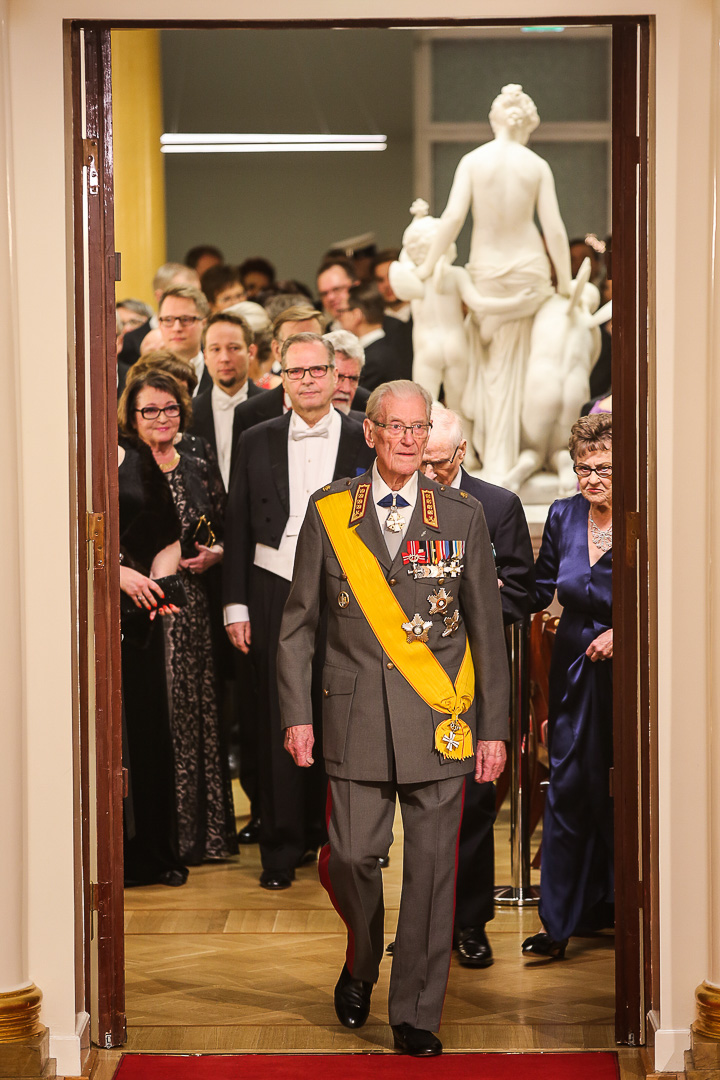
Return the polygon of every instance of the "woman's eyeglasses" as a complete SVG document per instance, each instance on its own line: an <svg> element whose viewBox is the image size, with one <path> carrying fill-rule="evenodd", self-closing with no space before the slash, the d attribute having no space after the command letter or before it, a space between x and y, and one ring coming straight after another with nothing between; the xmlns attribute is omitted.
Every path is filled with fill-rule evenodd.
<svg viewBox="0 0 720 1080"><path fill-rule="evenodd" d="M176 418L180 416L181 412L181 406L176 403L172 403L162 408L151 406L147 406L143 408L134 410L141 414L145 420L153 420L158 418L162 412L168 418Z"/></svg>
<svg viewBox="0 0 720 1080"><path fill-rule="evenodd" d="M612 464L602 464L595 468L585 464L573 465L573 470L579 477L588 478L594 471L599 478L610 478L612 475Z"/></svg>

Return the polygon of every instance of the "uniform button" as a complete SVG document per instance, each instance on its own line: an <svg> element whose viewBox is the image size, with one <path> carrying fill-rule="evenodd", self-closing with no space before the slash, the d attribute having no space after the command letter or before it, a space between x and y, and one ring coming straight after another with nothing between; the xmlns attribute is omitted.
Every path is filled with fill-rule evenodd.
<svg viewBox="0 0 720 1080"><path fill-rule="evenodd" d="M440 489L440 490L444 492L445 490L445 486L441 486Z"/></svg>
<svg viewBox="0 0 720 1080"><path fill-rule="evenodd" d="M327 697L331 694L330 693L329 689L325 688L323 690L323 694L326 698Z"/></svg>
<svg viewBox="0 0 720 1080"><path fill-rule="evenodd" d="M392 662L388 662L386 665L387 669L390 670L394 669L394 665L395 666Z"/></svg>
<svg viewBox="0 0 720 1080"><path fill-rule="evenodd" d="M395 586L397 583L396 579L392 578L394 579L389 579L388 584L391 586Z"/></svg>
<svg viewBox="0 0 720 1080"><path fill-rule="evenodd" d="M343 581L347 580L347 574L343 573L342 572L340 576Z"/></svg>

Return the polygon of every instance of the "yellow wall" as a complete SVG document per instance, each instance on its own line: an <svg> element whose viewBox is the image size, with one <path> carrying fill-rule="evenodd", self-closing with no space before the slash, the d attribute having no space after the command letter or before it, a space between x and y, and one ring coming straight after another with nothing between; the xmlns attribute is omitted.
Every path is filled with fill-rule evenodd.
<svg viewBox="0 0 720 1080"><path fill-rule="evenodd" d="M160 149L160 137L163 127L160 44L158 29L144 30L116 30L112 32L112 56L115 217L115 249L122 254L121 281L116 284L116 299L133 297L154 305L152 279L156 270L166 259L165 196L164 162Z"/></svg>

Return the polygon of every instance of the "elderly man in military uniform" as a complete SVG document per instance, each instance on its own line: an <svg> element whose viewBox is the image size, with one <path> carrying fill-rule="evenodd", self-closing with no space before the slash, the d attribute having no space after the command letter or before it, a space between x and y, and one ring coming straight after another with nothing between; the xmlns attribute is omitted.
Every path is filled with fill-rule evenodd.
<svg viewBox="0 0 720 1080"><path fill-rule="evenodd" d="M357 478L336 481L312 495L299 539L292 586L283 618L278 656L279 692L286 747L299 767L312 764L311 662L319 619L327 611L327 647L323 678L323 752L329 780L329 843L321 855L320 876L348 929L346 960L333 995L338 1018L348 1028L359 1028L366 1020L384 948L383 885L378 861L390 848L396 799L400 801L404 835L404 872L389 997L389 1016L396 1050L416 1056L437 1056L443 1047L434 1033L439 1027L451 955L456 854L465 775L473 770L479 782L494 780L503 769L507 734L508 671L493 553L481 505L469 494L428 479L419 471L430 430L431 397L417 384L402 379L377 387L367 403L364 438L378 455L372 469Z"/></svg>

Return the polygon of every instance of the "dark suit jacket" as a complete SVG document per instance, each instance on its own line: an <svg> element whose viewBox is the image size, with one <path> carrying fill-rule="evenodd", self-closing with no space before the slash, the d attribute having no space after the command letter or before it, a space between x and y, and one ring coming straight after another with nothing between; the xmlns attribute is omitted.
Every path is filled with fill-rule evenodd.
<svg viewBox="0 0 720 1080"><path fill-rule="evenodd" d="M327 647L323 677L323 750L328 774L354 780L418 783L458 776L473 771L473 758L457 761L443 760L434 749L434 731L442 719L388 659L344 575L317 508L327 496L347 489L353 498L360 483L372 483L370 472L350 481L340 481L312 495L298 541L292 588L285 607L280 638L277 669L283 727L311 723L310 666L323 595L327 597ZM471 495L435 483L419 474L420 489L431 489L436 497L437 525L424 524L420 495L397 554L391 559L371 497L355 533L375 557L398 605L410 620L416 612L432 622L427 646L453 682L456 678L469 640L476 676L475 702L463 716L475 737L491 741L508 738L508 667L495 568L483 510ZM443 615L429 616L429 598L443 579L415 579L401 560L407 541L462 540L465 544L462 573L445 584L452 597L452 609L460 612L458 631L445 637ZM399 615L396 634L405 639Z"/></svg>
<svg viewBox="0 0 720 1080"><path fill-rule="evenodd" d="M247 604L249 575L253 563L255 544L260 543L278 549L289 515L290 503L287 444L290 412L282 416L255 426L243 433L239 441L236 467L231 476L225 532L225 550L223 562L223 604ZM333 478L353 477L368 467L374 459L374 451L367 446L361 425L340 413L342 427ZM274 392L266 391L264 397Z"/></svg>
<svg viewBox="0 0 720 1080"><path fill-rule="evenodd" d="M193 419L192 433L207 439L217 457L217 444L212 406L212 380L211 385L208 389L198 392L192 401ZM248 379L248 394L247 401L266 392L256 386L252 381ZM241 406L247 403L242 401Z"/></svg>
<svg viewBox="0 0 720 1080"><path fill-rule="evenodd" d="M149 319L145 323L124 335L122 348L118 359L129 366L131 366L140 358L140 351L141 343L151 328Z"/></svg>
<svg viewBox="0 0 720 1080"><path fill-rule="evenodd" d="M500 595L505 625L519 620L533 611L534 591L534 557L527 523L521 501L515 493L472 476L463 469L460 489L474 496L482 505L494 550L498 578L504 582Z"/></svg>
<svg viewBox="0 0 720 1080"><path fill-rule="evenodd" d="M262 391L262 399L254 396L252 402L250 398L236 407L233 422L231 466L231 478L236 465L239 439L243 432L262 422L283 416L284 389L281 385L270 390ZM358 388L352 401L351 408L364 412L366 403L369 393Z"/></svg>
<svg viewBox="0 0 720 1080"><path fill-rule="evenodd" d="M365 346L365 363L360 376L360 386L368 391L372 391L378 386L385 382L397 379L410 379L412 375L412 361L406 354L402 346L402 342L398 335L386 333L384 337Z"/></svg>

